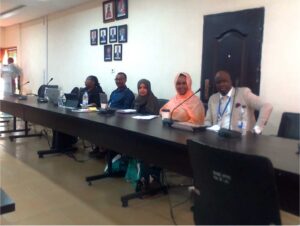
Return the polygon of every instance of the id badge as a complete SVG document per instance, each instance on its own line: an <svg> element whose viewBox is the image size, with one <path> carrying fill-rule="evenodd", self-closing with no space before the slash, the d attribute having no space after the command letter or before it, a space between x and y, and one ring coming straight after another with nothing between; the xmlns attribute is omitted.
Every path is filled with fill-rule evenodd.
<svg viewBox="0 0 300 226"><path fill-rule="evenodd" d="M243 121L239 120L238 123L238 128L242 129L243 127Z"/></svg>

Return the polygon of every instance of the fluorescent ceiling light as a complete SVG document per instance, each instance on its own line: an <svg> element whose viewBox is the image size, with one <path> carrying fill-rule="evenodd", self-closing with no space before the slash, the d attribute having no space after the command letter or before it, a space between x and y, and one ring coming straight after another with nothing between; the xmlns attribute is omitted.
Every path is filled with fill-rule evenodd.
<svg viewBox="0 0 300 226"><path fill-rule="evenodd" d="M22 9L23 8L27 6L25 5L21 5L17 6L13 8L12 8L0 13L0 18L2 19L10 17L16 14L18 10Z"/></svg>

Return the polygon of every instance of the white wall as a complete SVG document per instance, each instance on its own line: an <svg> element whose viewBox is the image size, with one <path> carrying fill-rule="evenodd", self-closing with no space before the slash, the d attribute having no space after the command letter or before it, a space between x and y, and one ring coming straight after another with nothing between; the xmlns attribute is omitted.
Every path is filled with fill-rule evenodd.
<svg viewBox="0 0 300 226"><path fill-rule="evenodd" d="M27 81L31 83L23 87L23 92L30 93L37 93L38 87L44 83L44 74L46 70L46 26L43 19L39 19L22 24L20 30L21 28L21 54L18 56L21 56L22 67L24 76L22 84Z"/></svg>
<svg viewBox="0 0 300 226"><path fill-rule="evenodd" d="M19 50L20 48L20 34L21 36L20 29L20 25L15 25L8 27L4 28L4 46L1 47L14 47L16 46Z"/></svg>
<svg viewBox="0 0 300 226"><path fill-rule="evenodd" d="M175 94L173 80L176 73L182 71L188 71L193 77L193 88L196 89L200 83L202 45L203 15L260 7L265 7L265 18L262 57L261 80L261 97L274 104L274 110L265 132L276 134L281 114L284 111L300 112L300 105L298 100L300 96L300 70L298 64L300 47L298 43L300 39L299 15L300 4L299 0L208 0L129 0L129 19L106 24L102 24L102 0L96 0L75 8L48 16L48 52L49 76L55 78L54 82L61 85L65 91L69 91L75 86L82 86L87 75L92 74L99 76L102 87L109 94L115 87L113 79L116 73L111 73L112 69L116 72L123 71L128 74L128 86L136 93L136 83L140 78L145 77L151 80L154 92L158 97L169 98ZM123 45L123 62L103 62L103 46L89 46L89 30L104 27L114 26L128 23L129 34L128 36L129 42ZM22 39L22 66L29 68L39 64L40 68L36 70L28 69L33 77L38 79L37 83L42 80L40 71L47 66L41 59L45 59L46 47L42 48L46 38L41 20L39 24L21 26ZM5 29L7 41L14 34L15 27ZM13 39L5 42L6 44L18 41Z"/></svg>
<svg viewBox="0 0 300 226"><path fill-rule="evenodd" d="M0 28L0 48L3 48L5 44L5 29L1 27Z"/></svg>

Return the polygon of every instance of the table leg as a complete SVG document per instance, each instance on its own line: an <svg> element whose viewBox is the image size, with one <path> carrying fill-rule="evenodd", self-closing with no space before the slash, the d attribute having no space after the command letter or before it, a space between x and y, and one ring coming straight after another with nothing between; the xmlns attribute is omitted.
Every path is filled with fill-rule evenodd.
<svg viewBox="0 0 300 226"><path fill-rule="evenodd" d="M107 172L104 173L99 175L90 176L86 177L86 181L90 186L92 185L92 181L103 179L109 177L123 177L124 175L124 173L123 172L119 173L116 173L112 172L112 161L113 157L112 155L112 151L107 151L107 153L106 155L108 167Z"/></svg>

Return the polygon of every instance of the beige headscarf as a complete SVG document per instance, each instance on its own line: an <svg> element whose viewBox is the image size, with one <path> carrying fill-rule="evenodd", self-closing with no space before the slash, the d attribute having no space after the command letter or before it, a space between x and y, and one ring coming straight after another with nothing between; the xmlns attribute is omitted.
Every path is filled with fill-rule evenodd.
<svg viewBox="0 0 300 226"><path fill-rule="evenodd" d="M179 107L172 113L172 119L175 120L183 122L188 122L196 124L202 124L204 123L205 111L203 105L201 101L198 96L194 96L184 103ZM191 88L192 84L192 80L190 75L186 72L182 72L177 74L174 81L176 87L176 84L179 76L185 76L188 89L187 91L184 95L180 95L178 92L169 102L164 105L161 109L169 109L171 113L175 107L176 108L180 103L181 103L192 95L193 95L193 92Z"/></svg>

